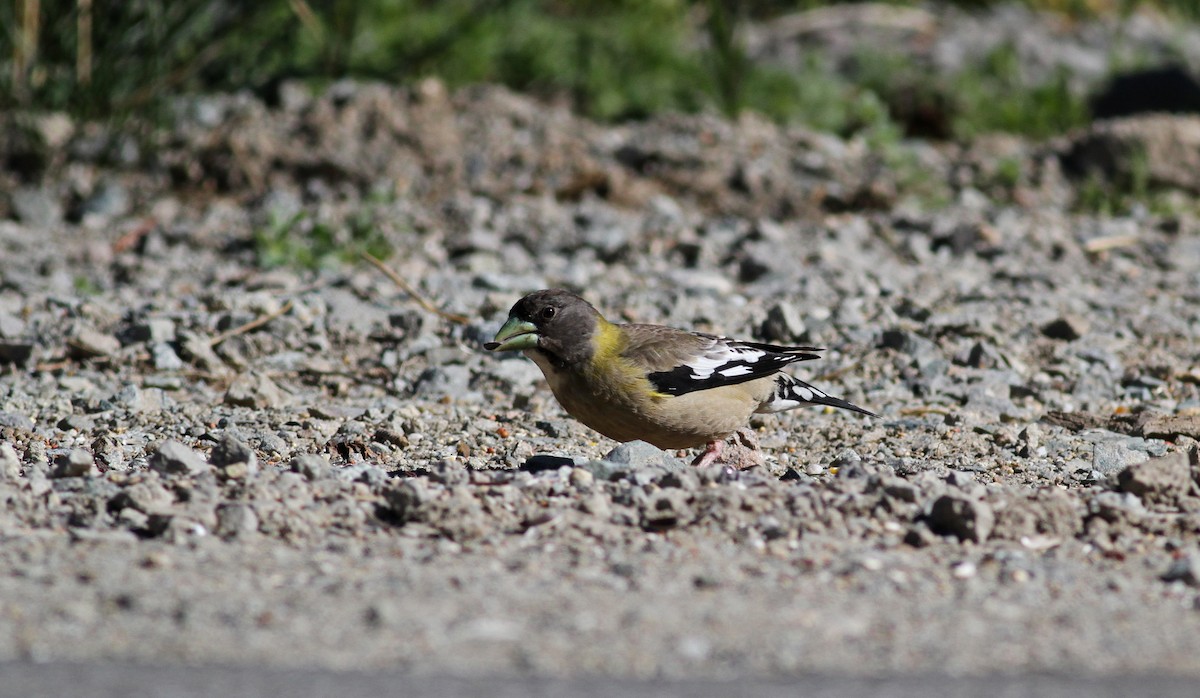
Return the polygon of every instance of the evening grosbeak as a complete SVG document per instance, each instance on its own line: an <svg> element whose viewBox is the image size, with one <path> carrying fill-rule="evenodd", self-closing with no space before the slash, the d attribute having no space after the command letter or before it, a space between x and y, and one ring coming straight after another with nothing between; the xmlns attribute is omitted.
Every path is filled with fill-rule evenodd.
<svg viewBox="0 0 1200 698"><path fill-rule="evenodd" d="M643 440L665 450L707 446L694 463L700 466L717 460L724 439L747 424L752 414L781 412L805 405L826 405L876 416L871 412L832 396L781 371L789 363L819 358L814 347L788 347L743 341L656 325L610 323L588 302L569 291L556 289L533 292L516 302L505 323L485 349L492 351L521 351L539 366L557 400L569 414L599 433L620 442Z"/></svg>

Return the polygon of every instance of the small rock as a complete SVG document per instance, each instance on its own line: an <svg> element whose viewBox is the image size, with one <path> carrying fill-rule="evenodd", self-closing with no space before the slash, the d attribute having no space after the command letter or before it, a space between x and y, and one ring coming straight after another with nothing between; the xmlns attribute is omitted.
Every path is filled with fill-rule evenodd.
<svg viewBox="0 0 1200 698"><path fill-rule="evenodd" d="M209 463L216 467L223 467L230 464L256 462L256 456L252 449L231 433L226 432L222 435L217 444L212 450L209 457Z"/></svg>
<svg viewBox="0 0 1200 698"><path fill-rule="evenodd" d="M687 502L687 495L683 490L671 488L657 491L648 499L641 508L641 526L648 530L659 530L676 526L687 521L690 517L690 511Z"/></svg>
<svg viewBox="0 0 1200 698"><path fill-rule="evenodd" d="M785 301L774 304L768 311L766 319L761 328L761 333L765 340L784 343L797 342L807 329L799 310L794 304Z"/></svg>
<svg viewBox="0 0 1200 698"><path fill-rule="evenodd" d="M337 473L341 479L351 482L361 482L373 487L380 486L389 480L388 474L378 467L364 463L360 463L340 469Z"/></svg>
<svg viewBox="0 0 1200 698"><path fill-rule="evenodd" d="M1160 504L1173 505L1188 495L1193 483L1191 476L1189 459L1186 453L1176 452L1165 456L1127 467L1117 475L1117 486L1120 491L1134 494L1147 504Z"/></svg>
<svg viewBox="0 0 1200 698"><path fill-rule="evenodd" d="M33 354L34 346L32 342L17 340L0 340L0 362L11 363L23 363L29 360Z"/></svg>
<svg viewBox="0 0 1200 698"><path fill-rule="evenodd" d="M175 474L194 475L208 470L209 466L204 460L199 453L177 441L169 439L159 443L157 449L148 459L147 464L151 469L163 474Z"/></svg>
<svg viewBox="0 0 1200 698"><path fill-rule="evenodd" d="M1006 363L1002 354L991 343L979 341L975 343L968 349L955 355L953 363L975 368L995 369L1004 367Z"/></svg>
<svg viewBox="0 0 1200 698"><path fill-rule="evenodd" d="M576 489L583 491L588 491L593 487L595 479L594 475L586 469L576 467L571 470L569 478L570 484Z"/></svg>
<svg viewBox="0 0 1200 698"><path fill-rule="evenodd" d="M1173 561L1169 568L1162 576L1162 580L1168 582L1180 581L1192 587L1200 587L1200 555L1191 554Z"/></svg>
<svg viewBox="0 0 1200 698"><path fill-rule="evenodd" d="M414 384L414 391L417 395L437 397L447 396L461 399L470 395L470 388L471 370L465 365L451 364L453 365L431 366L423 371Z"/></svg>
<svg viewBox="0 0 1200 698"><path fill-rule="evenodd" d="M467 484L470 480L470 472L462 462L451 459L442 459L433 466L430 479L448 486L454 486Z"/></svg>
<svg viewBox="0 0 1200 698"><path fill-rule="evenodd" d="M84 201L81 207L83 214L105 219L127 214L132 207L130 195L127 189L117 181L108 181L100 186L93 194Z"/></svg>
<svg viewBox="0 0 1200 698"><path fill-rule="evenodd" d="M157 343L170 342L176 340L176 327L174 321L167 318L151 318L142 322L131 325L122 334L122 339L128 343Z"/></svg>
<svg viewBox="0 0 1200 698"><path fill-rule="evenodd" d="M139 530L146 529L148 525L149 519L148 515L132 507L122 508L117 516L117 522L129 530Z"/></svg>
<svg viewBox="0 0 1200 698"><path fill-rule="evenodd" d="M1177 414L1175 415L1154 415L1148 419L1142 428L1142 435L1148 438L1155 438L1174 441L1181 435L1200 440L1200 414Z"/></svg>
<svg viewBox="0 0 1200 698"><path fill-rule="evenodd" d="M1150 459L1150 455L1144 451L1129 448L1126 444L1116 440L1097 441L1093 446L1093 457L1092 468L1103 475L1110 475L1130 466L1145 462Z"/></svg>
<svg viewBox="0 0 1200 698"><path fill-rule="evenodd" d="M1040 426L1036 422L1026 426L1018 435L1018 441L1021 445L1019 451L1019 455L1027 458L1036 455L1041 443L1041 437L1042 431Z"/></svg>
<svg viewBox="0 0 1200 698"><path fill-rule="evenodd" d="M70 431L87 432L92 430L95 426L95 420L84 415L77 415L73 414L65 417L58 422L56 427L64 431Z"/></svg>
<svg viewBox="0 0 1200 698"><path fill-rule="evenodd" d="M33 431L35 426L32 420L28 417L22 414L0 411L0 427L14 429L24 431Z"/></svg>
<svg viewBox="0 0 1200 698"><path fill-rule="evenodd" d="M881 347L893 349L912 358L919 369L924 373L928 371L930 375L944 373L942 366L946 363L939 347L934 341L910 331L898 329L891 329L883 332L880 339Z"/></svg>
<svg viewBox="0 0 1200 698"><path fill-rule="evenodd" d="M683 470L687 465L681 460L646 442L638 440L620 444L603 457L604 461L614 464L627 466L632 470L651 468L659 468L667 470Z"/></svg>
<svg viewBox="0 0 1200 698"><path fill-rule="evenodd" d="M68 340L68 346L73 356L80 358L87 358L112 355L120 349L120 341L114 336L87 327L79 329L73 337Z"/></svg>
<svg viewBox="0 0 1200 698"><path fill-rule="evenodd" d="M931 530L928 524L924 521L920 521L913 522L913 525L907 530L903 539L904 543L915 548L922 548L931 546L937 543L939 539Z"/></svg>
<svg viewBox="0 0 1200 698"><path fill-rule="evenodd" d="M308 411L310 415L319 419L336 420L355 420L363 415L364 410L357 407L333 404L317 404L309 407Z"/></svg>
<svg viewBox="0 0 1200 698"><path fill-rule="evenodd" d="M421 484L411 479L385 487L382 493L388 513L398 522L404 522L412 519L429 498L429 494Z"/></svg>
<svg viewBox="0 0 1200 698"><path fill-rule="evenodd" d="M220 470L222 475L229 479L243 479L258 472L257 457L253 450L227 431L221 438L211 452L209 458L209 463Z"/></svg>
<svg viewBox="0 0 1200 698"><path fill-rule="evenodd" d="M0 443L0 479L15 479L21 475L21 462L14 448L9 443Z"/></svg>
<svg viewBox="0 0 1200 698"><path fill-rule="evenodd" d="M182 332L180 336L180 349L183 358L200 368L207 370L214 370L219 368L224 364L213 350L209 339L202 335L190 332Z"/></svg>
<svg viewBox="0 0 1200 698"><path fill-rule="evenodd" d="M293 457L289 463L291 470L302 475L309 481L314 481L327 478L332 475L332 466L326 458L313 454L302 454Z"/></svg>
<svg viewBox="0 0 1200 698"><path fill-rule="evenodd" d="M68 453L60 455L55 461L55 466L51 473L51 478L82 477L98 474L92 454L82 449L73 449Z"/></svg>
<svg viewBox="0 0 1200 698"><path fill-rule="evenodd" d="M984 502L948 494L940 497L933 502L925 516L926 521L933 532L942 535L953 535L960 540L969 540L975 542L983 542L990 536L994 523L994 514L990 506Z"/></svg>
<svg viewBox="0 0 1200 698"><path fill-rule="evenodd" d="M249 372L236 377L225 394L225 403L233 405L259 409L279 407L286 403L285 394L268 376L258 372Z"/></svg>
<svg viewBox="0 0 1200 698"><path fill-rule="evenodd" d="M217 523L215 531L217 535L225 539L242 538L255 534L258 530L259 519L252 505L240 503L225 503L217 507L216 512Z"/></svg>
<svg viewBox="0 0 1200 698"><path fill-rule="evenodd" d="M1084 318L1071 314L1060 317L1044 325L1041 330L1044 335L1053 339L1073 341L1083 336L1089 330L1089 324Z"/></svg>
<svg viewBox="0 0 1200 698"><path fill-rule="evenodd" d="M951 571L952 575L958 579L969 579L975 576L978 571L976 564L970 560L960 562L952 566Z"/></svg>
<svg viewBox="0 0 1200 698"><path fill-rule="evenodd" d="M607 519L611 513L611 509L608 498L598 491L580 499L578 505L581 510L587 513L602 519Z"/></svg>
<svg viewBox="0 0 1200 698"><path fill-rule="evenodd" d="M0 312L0 337L12 339L20 337L24 334L26 326L24 321L19 318L8 313Z"/></svg>
<svg viewBox="0 0 1200 698"><path fill-rule="evenodd" d="M184 363L171 345L165 342L160 342L151 345L150 350L155 369L159 371L177 371L184 369Z"/></svg>
<svg viewBox="0 0 1200 698"><path fill-rule="evenodd" d="M60 223L64 217L64 205L55 194L45 187L18 187L11 194L11 204L14 212L19 220L35 228L50 228Z"/></svg>
<svg viewBox="0 0 1200 698"><path fill-rule="evenodd" d="M556 471L565 466L574 466L576 462L573 458L548 454L535 454L526 459L519 468L521 471L535 473L549 471Z"/></svg>
<svg viewBox="0 0 1200 698"><path fill-rule="evenodd" d="M153 388L148 388L144 390L133 384L127 384L111 398L112 401L121 405L135 413L153 412L163 409L165 397L161 389Z"/></svg>

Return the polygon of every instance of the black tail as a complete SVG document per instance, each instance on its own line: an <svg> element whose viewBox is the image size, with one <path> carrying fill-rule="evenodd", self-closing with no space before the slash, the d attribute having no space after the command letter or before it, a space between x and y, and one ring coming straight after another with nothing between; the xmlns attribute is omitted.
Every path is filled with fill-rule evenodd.
<svg viewBox="0 0 1200 698"><path fill-rule="evenodd" d="M774 391L770 399L758 408L758 412L772 413L785 411L805 405L825 405L857 412L874 417L878 415L842 399L828 395L819 389L785 373L779 373L776 378Z"/></svg>

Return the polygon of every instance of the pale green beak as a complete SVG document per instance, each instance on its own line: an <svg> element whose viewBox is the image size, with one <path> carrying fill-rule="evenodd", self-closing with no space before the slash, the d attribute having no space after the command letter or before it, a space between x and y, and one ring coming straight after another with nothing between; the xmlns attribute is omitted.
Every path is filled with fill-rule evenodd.
<svg viewBox="0 0 1200 698"><path fill-rule="evenodd" d="M539 338L537 328L533 323L510 316L506 322L496 334L493 341L484 345L485 349L492 351L515 351L536 348Z"/></svg>

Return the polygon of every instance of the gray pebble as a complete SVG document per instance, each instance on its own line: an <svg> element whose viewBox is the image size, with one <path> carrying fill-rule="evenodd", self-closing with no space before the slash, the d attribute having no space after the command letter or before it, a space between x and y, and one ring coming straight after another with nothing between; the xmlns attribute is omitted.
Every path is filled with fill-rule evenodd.
<svg viewBox="0 0 1200 698"><path fill-rule="evenodd" d="M153 470L163 474L175 474L194 475L207 471L209 466L199 453L177 441L169 439L159 443L155 451L148 459L148 466Z"/></svg>
<svg viewBox="0 0 1200 698"><path fill-rule="evenodd" d="M21 462L14 448L9 443L0 443L0 479L15 479L21 475Z"/></svg>
<svg viewBox="0 0 1200 698"><path fill-rule="evenodd" d="M69 339L68 345L74 355L85 358L104 356L116 353L120 348L120 342L116 337L110 334L102 333L94 329L85 327L77 331L74 336Z"/></svg>
<svg viewBox="0 0 1200 698"><path fill-rule="evenodd" d="M213 370L222 366L223 362L212 349L210 341L206 336L190 332L182 332L180 336L180 350L183 358L200 368L208 370Z"/></svg>
<svg viewBox="0 0 1200 698"><path fill-rule="evenodd" d="M893 349L913 358L916 366L925 374L927 367L936 365L940 366L944 360L940 349L936 343L929 339L911 331L898 329L891 329L883 332L880 340L881 346ZM934 374L944 372L939 370Z"/></svg>
<svg viewBox="0 0 1200 698"><path fill-rule="evenodd" d="M987 503L947 494L940 497L931 504L925 516L925 520L933 532L942 535L952 535L961 540L967 540L975 542L983 542L990 536L995 520L993 510Z"/></svg>
<svg viewBox="0 0 1200 698"><path fill-rule="evenodd" d="M152 318L132 325L126 329L122 336L125 341L130 342L160 343L174 341L176 337L176 327L174 321L167 318Z"/></svg>
<svg viewBox="0 0 1200 698"><path fill-rule="evenodd" d="M258 532L259 519L252 505L240 503L226 503L218 506L216 510L216 524L215 533L219 536L226 539L237 538L244 538Z"/></svg>
<svg viewBox="0 0 1200 698"><path fill-rule="evenodd" d="M800 341L807 329L799 310L793 303L782 301L773 305L768 311L766 319L760 330L763 338L769 341L787 343Z"/></svg>
<svg viewBox="0 0 1200 698"><path fill-rule="evenodd" d="M92 454L82 449L74 449L67 453L61 455L55 459L55 466L51 472L51 478L81 477L97 474Z"/></svg>
<svg viewBox="0 0 1200 698"><path fill-rule="evenodd" d="M129 190L114 178L100 185L95 192L84 201L81 207L83 214L107 219L128 213L132 206Z"/></svg>
<svg viewBox="0 0 1200 698"><path fill-rule="evenodd" d="M171 345L165 342L152 344L150 350L155 369L161 371L177 371L184 369L184 363Z"/></svg>
<svg viewBox="0 0 1200 698"><path fill-rule="evenodd" d="M467 484L470 479L470 473L464 464L458 461L449 459L442 459L432 467L431 479L449 486L453 486Z"/></svg>
<svg viewBox="0 0 1200 698"><path fill-rule="evenodd" d="M1200 555L1192 553L1173 561L1167 570L1162 576L1163 581L1170 582L1179 581L1193 587L1200 587Z"/></svg>
<svg viewBox="0 0 1200 698"><path fill-rule="evenodd" d="M329 462L325 457L313 454L303 454L293 457L289 463L291 470L304 476L310 482L327 478L332 475L333 469Z"/></svg>
<svg viewBox="0 0 1200 698"><path fill-rule="evenodd" d="M471 371L466 365L453 365L432 366L424 370L415 382L414 391L417 395L431 396L435 397L448 396L460 399L466 398L470 393L469 387L471 376Z"/></svg>
<svg viewBox="0 0 1200 698"><path fill-rule="evenodd" d="M644 441L637 440L620 444L604 456L603 460L611 463L628 466L632 469L655 467L663 468L669 470L679 470L687 467L683 461L656 447Z"/></svg>
<svg viewBox="0 0 1200 698"><path fill-rule="evenodd" d="M381 485L389 479L387 475L384 471L377 467L363 463L359 463L341 469L337 471L338 477L344 480L354 482L362 482L374 486Z"/></svg>
<svg viewBox="0 0 1200 698"><path fill-rule="evenodd" d="M26 325L24 321L17 317L8 313L0 312L0 337L12 339L17 338L23 335L25 331Z"/></svg>
<svg viewBox="0 0 1200 698"><path fill-rule="evenodd" d="M211 452L209 458L209 463L220 470L223 476L230 479L243 479L258 472L257 457L253 450L230 433L225 432Z"/></svg>
<svg viewBox="0 0 1200 698"><path fill-rule="evenodd" d="M1188 454L1181 452L1176 452L1163 457L1129 466L1116 475L1117 485L1121 491L1134 494L1149 504L1159 504L1172 505L1188 496L1193 484Z"/></svg>
<svg viewBox="0 0 1200 698"><path fill-rule="evenodd" d="M65 417L58 422L56 426L63 431L75 431L84 432L91 431L95 426L95 420L85 415L79 415L73 414Z"/></svg>
<svg viewBox="0 0 1200 698"><path fill-rule="evenodd" d="M17 413L0 411L0 427L10 428L25 431L33 431L35 426L32 420L28 417L22 414Z"/></svg>
<svg viewBox="0 0 1200 698"><path fill-rule="evenodd" d="M1150 455L1144 451L1132 449L1127 446L1123 439L1116 439L1096 442L1093 447L1092 468L1105 476L1116 473L1130 466L1150 460Z"/></svg>
<svg viewBox="0 0 1200 698"><path fill-rule="evenodd" d="M588 491L593 487L595 480L593 473L583 468L576 467L571 470L569 481L572 487L582 491Z"/></svg>
<svg viewBox="0 0 1200 698"><path fill-rule="evenodd" d="M13 210L19 220L36 228L50 228L62 222L64 215L64 207L62 202L56 194L46 187L18 187L10 194L10 199Z"/></svg>
<svg viewBox="0 0 1200 698"><path fill-rule="evenodd" d="M237 376L231 384L225 395L225 403L233 405L261 409L279 407L286 403L286 395L269 377L264 374L254 371Z"/></svg>
<svg viewBox="0 0 1200 698"><path fill-rule="evenodd" d="M1044 335L1051 338L1067 341L1073 341L1083 336L1090 329L1086 319L1076 315L1064 315L1042 326L1041 330Z"/></svg>

